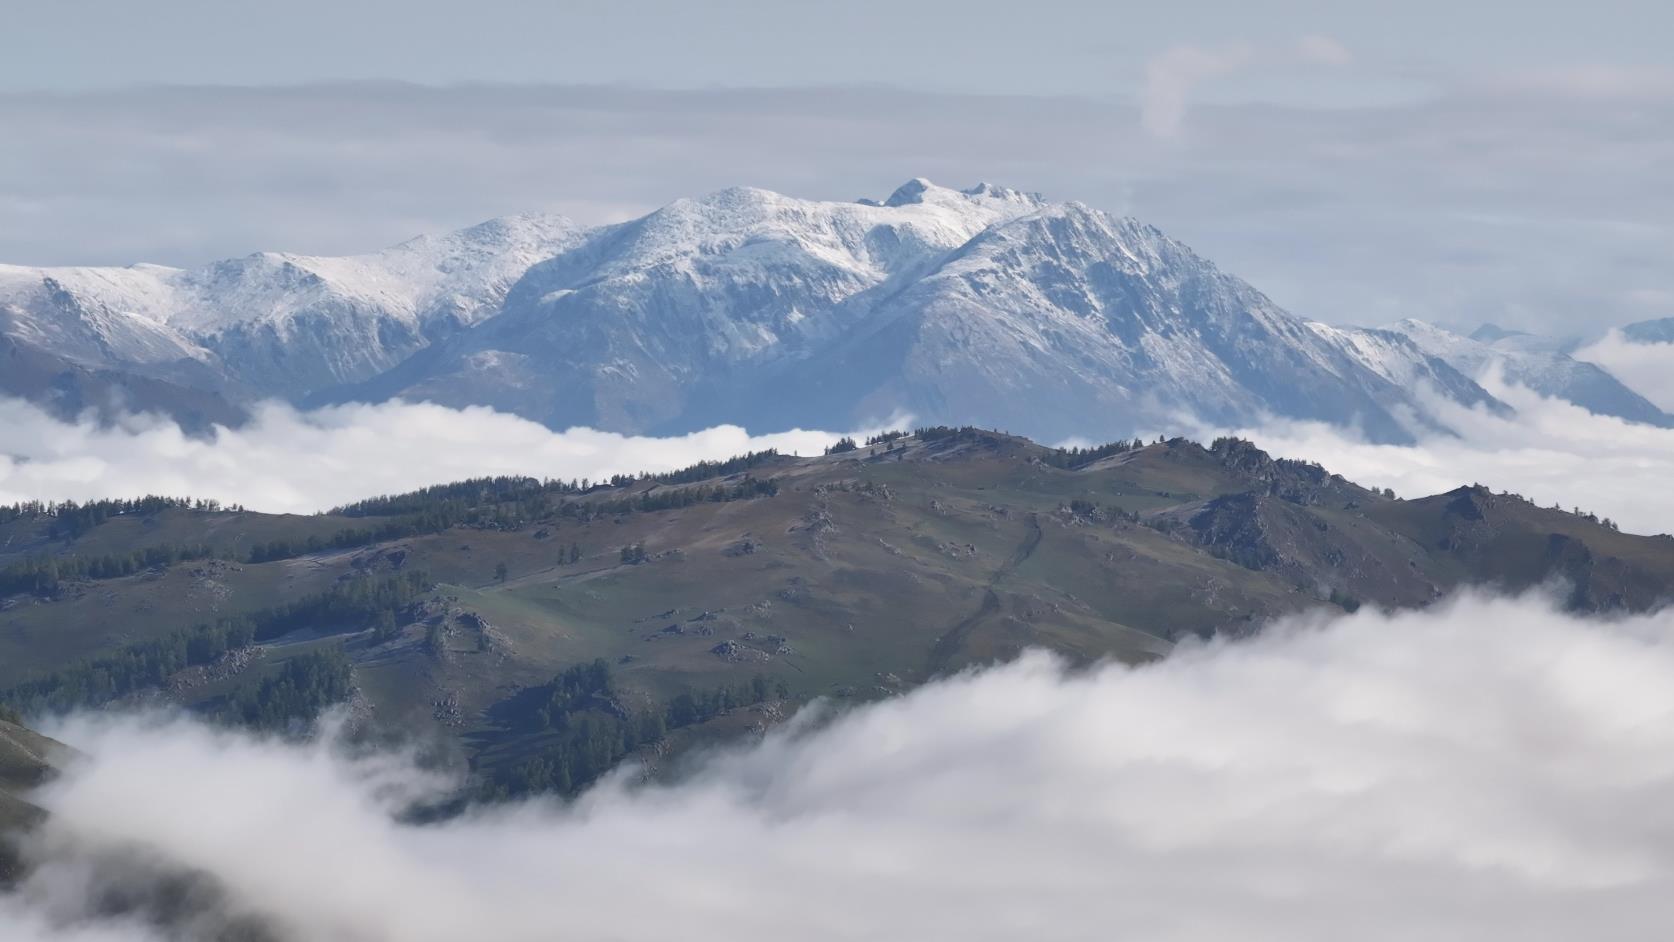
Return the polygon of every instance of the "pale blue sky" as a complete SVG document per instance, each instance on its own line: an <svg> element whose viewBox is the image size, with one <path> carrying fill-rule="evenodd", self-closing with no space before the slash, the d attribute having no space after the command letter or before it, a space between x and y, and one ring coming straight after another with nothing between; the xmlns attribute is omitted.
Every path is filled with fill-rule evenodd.
<svg viewBox="0 0 1674 942"><path fill-rule="evenodd" d="M1674 34L1674 5L1646 0L1577 3L1516 0L1365 2L1361 0L1196 0L1097 2L962 0L803 2L772 0L557 2L546 0L295 0L260 4L238 0L0 0L0 89L104 89L140 83L287 84L347 79L393 79L416 82L623 83L669 88L877 83L943 91L1042 94L1108 94L1135 89L1151 56L1173 45L1277 44L1310 34L1333 37L1371 69L1330 82L1244 82L1209 92L1228 96L1267 89L1287 99L1364 93L1385 98L1389 82L1567 64L1656 65L1667 59L1667 37Z"/></svg>
<svg viewBox="0 0 1674 942"><path fill-rule="evenodd" d="M590 223L625 219L679 197L744 183L815 198L881 197L913 175L963 187L987 179L1136 216L1184 240L1302 315L1369 324L1411 316L1469 326L1485 320L1556 331L1674 315L1674 68L1666 64L1674 5L1663 2L1176 0L1139 3L997 2L535 2L531 0L290 0L0 0L0 262L38 264L202 263L258 250L351 253L509 213L558 210Z"/></svg>

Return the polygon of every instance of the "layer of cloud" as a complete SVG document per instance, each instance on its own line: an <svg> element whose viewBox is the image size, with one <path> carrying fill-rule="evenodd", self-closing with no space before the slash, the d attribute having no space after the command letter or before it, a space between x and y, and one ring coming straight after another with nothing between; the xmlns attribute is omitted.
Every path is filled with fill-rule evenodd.
<svg viewBox="0 0 1674 942"><path fill-rule="evenodd" d="M371 496L477 476L511 474L566 479L673 469L769 447L791 454L817 454L841 434L807 430L753 435L734 425L674 438L633 437L581 428L557 432L518 417L481 407L458 410L430 404L348 405L304 413L276 403L263 406L247 426L196 439L156 416L130 417L113 427L64 423L19 400L0 400L0 423L9 433L0 446L0 503L163 494L211 498L269 512L312 512ZM1516 413L1506 418L1429 396L1424 407L1451 430L1450 435L1414 426L1422 438L1414 445L1372 444L1352 428L1276 419L1248 428L1216 428L1185 417L1161 433L1186 434L1205 442L1224 433L1248 438L1277 455L1315 461L1361 485L1392 488L1404 497L1420 497L1475 483L1611 518L1632 533L1674 532L1674 430L1624 422L1490 378L1482 381Z"/></svg>
<svg viewBox="0 0 1674 942"><path fill-rule="evenodd" d="M35 938L144 938L142 934L59 936L41 927L78 917L112 868L92 864L102 851L214 874L229 912L269 919L282 938L314 940L755 939L1096 940L1121 931L1154 940L1638 940L1666 914L1674 867L1674 614L1590 622L1556 612L1544 601L1465 598L1421 612L1278 624L1254 640L1183 648L1163 663L1071 673L1045 655L931 685L821 724L795 723L754 746L713 758L679 783L650 787L610 781L568 808L539 801L427 827L395 823L393 798L426 784L397 760L350 759L327 744L286 745L210 731L183 721L85 718L59 731L92 757L40 797L55 815L38 850L50 864L0 907L0 926L35 925Z"/></svg>
<svg viewBox="0 0 1674 942"><path fill-rule="evenodd" d="M1320 423L1272 420L1259 427L1220 431L1198 427L1194 434L1204 437L1225 432L1249 439L1275 455L1317 462L1361 485L1391 488L1405 498L1428 496L1471 482L1519 494L1540 504L1576 508L1610 518L1627 531L1641 533L1674 533L1674 493L1666 483L1674 479L1674 431L1593 414L1575 405L1486 377L1482 380L1491 393L1517 411L1507 418L1431 396L1425 407L1455 434L1428 433L1415 445L1372 444L1352 429Z"/></svg>
<svg viewBox="0 0 1674 942"><path fill-rule="evenodd" d="M623 435L580 428L558 433L534 422L479 406L459 410L428 404L349 405L302 412L274 402L258 407L251 422L238 429L217 428L210 437L190 438L168 419L135 415L107 428L90 422L63 423L22 400L0 399L0 504L31 500L82 500L150 494L211 498L266 512L312 512L373 496L473 477L501 475L600 480L613 474L666 471L771 447L787 454L817 454L841 435L801 430L756 436L737 426L721 426L679 437L657 438Z"/></svg>
<svg viewBox="0 0 1674 942"><path fill-rule="evenodd" d="M1309 34L1286 46L1260 46L1248 43L1237 43L1220 46L1185 44L1172 46L1147 61L1140 101L1141 123L1155 137L1169 139L1177 137L1182 129L1193 92L1205 84L1250 70L1292 67L1299 65L1341 67L1353 61L1352 53L1338 41L1328 36Z"/></svg>
<svg viewBox="0 0 1674 942"><path fill-rule="evenodd" d="M1597 364L1665 411L1674 411L1674 344L1634 342L1614 329L1601 339L1576 351L1573 357Z"/></svg>
<svg viewBox="0 0 1674 942"><path fill-rule="evenodd" d="M1453 87L1427 76L1421 92L1374 107L1302 108L1206 101L1192 106L1188 134L1162 141L1145 132L1138 102L1119 98L946 95L875 89L656 92L616 88L345 85L282 89L152 89L80 95L0 95L0 261L35 264L195 263L260 250L360 252L507 213L556 211L594 222L622 219L676 199L744 182L813 198L882 197L913 175L964 186L987 179L1138 216L1186 242L1300 314L1333 322L1383 323L1406 317L1470 325L1486 320L1523 329L1587 330L1667 313L1649 298L1674 296L1674 272L1667 264L1674 194L1661 180L1674 155L1674 95L1562 96L1523 86ZM1348 75L1307 66L1292 81Z"/></svg>

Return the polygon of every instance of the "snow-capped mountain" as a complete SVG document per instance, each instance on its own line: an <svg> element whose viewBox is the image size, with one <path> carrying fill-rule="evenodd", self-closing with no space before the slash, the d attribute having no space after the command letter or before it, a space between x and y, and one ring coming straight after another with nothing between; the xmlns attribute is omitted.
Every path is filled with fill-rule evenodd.
<svg viewBox="0 0 1674 942"><path fill-rule="evenodd" d="M1614 416L1642 423L1672 427L1674 419L1596 364L1575 359L1563 352L1564 342L1531 334L1488 328L1467 337L1423 321L1406 319L1369 333L1402 335L1426 354L1447 363L1466 376L1481 380L1497 368L1505 381L1528 388L1543 395L1570 401L1596 414Z"/></svg>
<svg viewBox="0 0 1674 942"><path fill-rule="evenodd" d="M586 231L559 217L525 216L499 219L440 237L421 237L372 255L332 258L266 252L190 270L148 265L117 268L32 269L0 265L0 327L15 341L85 368L126 370L151 377L224 391L237 397L276 396L295 399L322 387L365 379L397 364L432 340L475 323L497 309L506 289L535 263L560 252Z"/></svg>
<svg viewBox="0 0 1674 942"><path fill-rule="evenodd" d="M511 217L363 256L332 258L265 253L189 270L156 267L56 269L0 268L0 329L16 348L71 369L137 377L242 403L273 395L308 404L398 397L502 408L555 426L586 425L627 432L677 432L729 421L764 429L799 425L844 428L906 412L922 422L977 423L1047 438L1112 436L1177 425L1183 416L1230 425L1274 415L1356 424L1378 439L1400 440L1424 411L1413 391L1422 384L1460 402L1501 407L1472 380L1477 361L1416 331L1346 329L1305 322L1150 226L1087 207L988 185L957 191L918 179L880 201L822 202L742 187L679 201L631 222L589 229L551 216Z"/></svg>
<svg viewBox="0 0 1674 942"><path fill-rule="evenodd" d="M673 433L727 420L759 427L846 427L905 411L922 421L981 422L1044 437L1123 434L1190 415L1216 422L1252 421L1267 413L1360 424L1379 438L1405 437L1397 407L1415 407L1409 387L1368 367L1337 339L1320 335L1257 292L1148 226L1076 204L1057 204L991 185L960 192L914 179L881 203L819 203L746 188L678 202L634 222L602 230L530 271L509 293L501 314L338 396L373 399L401 396L454 404L487 403L551 423ZM1487 393L1443 363L1430 363L1423 378L1464 402L1488 402Z"/></svg>
<svg viewBox="0 0 1674 942"><path fill-rule="evenodd" d="M1624 337L1630 341L1643 344L1656 343L1674 343L1674 317L1669 317L1638 322L1624 326L1621 331Z"/></svg>

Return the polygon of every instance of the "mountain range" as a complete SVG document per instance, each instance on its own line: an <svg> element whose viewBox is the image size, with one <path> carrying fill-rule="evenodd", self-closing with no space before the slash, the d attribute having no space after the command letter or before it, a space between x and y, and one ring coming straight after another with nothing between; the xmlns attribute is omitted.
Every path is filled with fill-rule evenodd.
<svg viewBox="0 0 1674 942"><path fill-rule="evenodd" d="M1665 426L1674 420L1605 372L1525 335L1461 336L1415 320L1369 330L1305 321L1149 225L1087 207L987 184L958 191L915 178L882 201L824 202L740 187L674 203L629 222L589 228L555 216L514 216L367 255L335 258L266 252L193 269L0 267L0 391L33 399L65 415L111 407L164 411L195 427L232 422L253 402L272 397L307 406L398 398L495 407L559 428L580 425L631 433L679 433L728 421L756 429L865 427L908 413L920 422L975 423L1056 441L1075 436L1106 438L1178 424L1183 416L1218 425L1240 425L1272 416L1356 425L1375 440L1402 441L1436 421L1431 397L1500 411L1507 408L1478 383L1492 366L1510 380L1606 414Z"/></svg>

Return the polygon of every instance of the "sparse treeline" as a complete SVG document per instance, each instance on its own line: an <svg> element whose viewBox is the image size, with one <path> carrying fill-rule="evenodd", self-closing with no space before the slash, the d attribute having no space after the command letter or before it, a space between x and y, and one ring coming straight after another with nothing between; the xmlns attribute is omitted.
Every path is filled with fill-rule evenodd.
<svg viewBox="0 0 1674 942"><path fill-rule="evenodd" d="M1042 462L1054 467L1073 470L1111 456L1145 448L1146 443L1137 438L1130 440L1121 440L1093 447L1043 448ZM1004 433L972 426L931 426L916 429L911 435L920 441L928 443L949 441L997 444L1004 440ZM890 442L904 433L886 433L868 440L867 445Z"/></svg>
<svg viewBox="0 0 1674 942"><path fill-rule="evenodd" d="M567 480L512 476L487 477L428 487L409 493L372 498L335 508L330 513L352 517L417 515L502 504L517 504L543 497L584 495L605 489L627 487L642 482L670 485L694 483L748 471L779 458L777 450L769 449L718 461L705 461L671 472L613 476L607 481L595 482L585 478Z"/></svg>
<svg viewBox="0 0 1674 942"><path fill-rule="evenodd" d="M53 538L77 538L112 517L128 515L148 515L171 509L217 512L224 511L241 512L244 508L239 505L223 505L217 500L148 496L135 499L108 499L79 503L74 501L56 502L30 501L0 507L0 525L23 519L51 518L52 523L50 534Z"/></svg>
<svg viewBox="0 0 1674 942"><path fill-rule="evenodd" d="M552 737L535 755L505 770L484 787L488 797L501 799L548 791L571 795L587 787L640 747L662 742L668 731L703 722L736 708L790 697L787 685L758 674L747 684L721 686L708 690L682 692L667 703L636 712L623 707L608 664L602 660L570 667L537 691L527 715L513 720L526 729Z"/></svg>
<svg viewBox="0 0 1674 942"><path fill-rule="evenodd" d="M458 497L437 497L439 502L410 517L363 528L345 528L329 536L311 536L305 539L276 539L257 544L242 558L249 563L260 564L328 550L347 549L440 532L460 525L508 529L559 517L584 522L603 516L676 509L706 502L721 502L777 495L776 480L748 477L734 485L656 488L631 496L590 501L556 499L550 494L538 494L515 502L475 506ZM177 562L218 557L233 559L232 553L202 545L153 547L127 554L93 557L71 556L34 556L0 570L0 596L27 592L50 598L66 580L116 578ZM452 485L435 490L447 491Z"/></svg>
<svg viewBox="0 0 1674 942"><path fill-rule="evenodd" d="M201 544L185 546L154 546L123 554L110 554L99 556L59 556L35 555L0 569L0 596L27 593L49 598L57 595L63 582L77 580L119 578L154 568L169 566L177 562L207 559L218 555L213 547Z"/></svg>
<svg viewBox="0 0 1674 942"><path fill-rule="evenodd" d="M1084 448L1079 447L1063 448L1049 450L1043 458L1044 462L1055 467L1072 470L1080 468L1108 457L1145 448L1144 442L1136 438L1130 441L1118 441L1097 446Z"/></svg>
<svg viewBox="0 0 1674 942"><path fill-rule="evenodd" d="M781 457L775 448L749 453L724 460L700 462L684 469L664 473L641 475L641 479L669 485L693 483L753 470L761 466L775 462Z"/></svg>
<svg viewBox="0 0 1674 942"><path fill-rule="evenodd" d="M429 576L417 571L380 579L364 576L342 582L325 591L290 603L173 632L161 638L126 646L114 652L0 691L0 702L28 712L59 712L82 707L95 707L166 682L171 675L188 667L212 663L228 652L281 636L293 630L313 626L345 627L354 630L376 627L431 590Z"/></svg>

